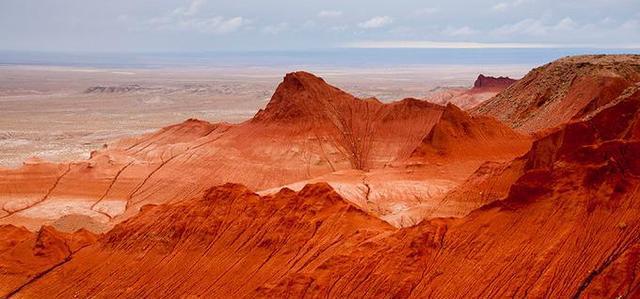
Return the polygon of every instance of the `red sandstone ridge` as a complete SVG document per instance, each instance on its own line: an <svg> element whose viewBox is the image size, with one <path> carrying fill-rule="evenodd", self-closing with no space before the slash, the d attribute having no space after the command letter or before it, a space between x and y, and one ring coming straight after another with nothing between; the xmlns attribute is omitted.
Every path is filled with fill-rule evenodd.
<svg viewBox="0 0 640 299"><path fill-rule="evenodd" d="M406 159L441 115L443 107L423 101L411 99L385 104L373 99L358 99L328 84L320 78L306 72L295 72L287 75L277 89L268 105L251 120L237 125L191 120L165 128L155 133L121 140L93 153L89 160L63 164L31 163L17 169L0 169L0 223L21 224L35 231L43 224L52 224L60 218L71 214L88 216L98 223L115 224L134 215L141 206L181 200L185 197L194 196L212 186L230 182L241 183L254 190L262 190L311 179L342 170L366 170L382 168L392 162Z"/></svg>
<svg viewBox="0 0 640 299"><path fill-rule="evenodd" d="M339 255L348 248L391 232L391 226L357 209L345 201L326 184L308 185L299 192L284 190L272 196L261 197L238 185L228 184L208 190L204 195L178 203L144 208L139 215L117 226L97 243L74 254L72 258L21 289L19 295L25 297L39 297L40 293L55 297L156 297L171 293L176 296L197 296L223 298L238 297L251 297L255 289L266 284L276 284L289 273L307 272L316 268L330 257Z"/></svg>
<svg viewBox="0 0 640 299"><path fill-rule="evenodd" d="M71 234L62 233L50 227L42 227L37 233L33 233L24 228L11 225L0 226L0 234L2 238L0 242L0 297L5 298L10 297L21 291L23 287L38 279L68 261L75 252L95 242L97 238L89 232L81 230Z"/></svg>
<svg viewBox="0 0 640 299"><path fill-rule="evenodd" d="M640 204L637 189L640 184L640 165L635 157L640 156L640 89L634 89L587 118L555 129L539 139L523 159L525 167L505 198L483 207L460 219L434 219L410 228L396 229L347 203L326 184L308 185L298 193L285 189L272 196L261 197L238 185L230 184L210 189L202 195L171 204L144 207L140 214L120 224L93 245L82 248L69 259L20 288L16 295L30 298L45 294L57 297L101 297L106 296L141 297L172 293L180 296L245 297L399 297L477 298L500 297L608 298L618 296L633 298L637 296L639 278L633 269L639 266L637 257L640 246L640 216L636 208Z"/></svg>
<svg viewBox="0 0 640 299"><path fill-rule="evenodd" d="M416 148L412 154L412 158L468 159L476 157L498 160L505 157L512 158L526 152L530 145L529 138L512 130L512 129L492 118L479 116L473 117L452 104L448 104L440 119L422 141L421 145Z"/></svg>
<svg viewBox="0 0 640 299"><path fill-rule="evenodd" d="M496 89L500 91L510 86L518 80L507 77L499 76L501 77L484 76L483 74L480 74L474 83L473 89Z"/></svg>
<svg viewBox="0 0 640 299"><path fill-rule="evenodd" d="M505 77L493 77L480 74L474 83L473 87L469 89L465 88L438 88L425 98L425 100L441 105L445 105L449 103L453 104L464 110L470 109L491 98L513 84L516 80Z"/></svg>
<svg viewBox="0 0 640 299"><path fill-rule="evenodd" d="M356 105L357 98L341 90L326 83L323 79L306 72L296 72L287 74L284 78L282 83L278 86L270 101L264 110L260 110L253 119L254 122L275 121L283 122L303 119L324 120L328 113L335 112L328 109L337 110L337 106L348 105Z"/></svg>
<svg viewBox="0 0 640 299"><path fill-rule="evenodd" d="M640 89L628 95L617 99L615 103L583 121L561 127L539 140L525 158L526 167L504 199L484 207L461 219L429 221L362 245L329 260L310 273L295 273L275 286L266 286L258 290L264 297L293 296L341 297L345 296L364 297L391 296L400 297L477 298L500 297L607 298L615 297L634 298L638 296L638 275L631 269L638 267L638 252L640 236L640 214L636 212L639 205L640 165L635 157L640 156L640 127ZM622 116L619 122L614 119Z"/></svg>
<svg viewBox="0 0 640 299"><path fill-rule="evenodd" d="M593 55L589 56L577 56L563 58L533 70L522 79L498 95L473 109L473 114L492 116L521 131L530 133L540 130L557 126L573 119L581 119L586 115L618 97L625 89L640 81L640 55Z"/></svg>

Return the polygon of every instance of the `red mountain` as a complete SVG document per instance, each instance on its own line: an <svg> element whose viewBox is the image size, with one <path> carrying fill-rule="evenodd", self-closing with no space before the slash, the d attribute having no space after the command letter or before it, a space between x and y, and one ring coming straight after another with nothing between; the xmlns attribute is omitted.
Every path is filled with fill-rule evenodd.
<svg viewBox="0 0 640 299"><path fill-rule="evenodd" d="M532 132L557 126L571 120L577 120L607 104L618 97L628 88L640 81L640 55L593 55L589 56L576 56L563 58L533 70L512 86L491 99L481 104L473 109L473 114L491 116L523 132Z"/></svg>

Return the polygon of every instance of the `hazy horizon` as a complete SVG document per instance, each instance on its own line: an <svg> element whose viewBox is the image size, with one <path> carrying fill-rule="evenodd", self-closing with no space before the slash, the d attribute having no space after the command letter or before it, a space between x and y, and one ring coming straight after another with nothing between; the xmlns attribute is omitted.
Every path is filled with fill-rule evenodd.
<svg viewBox="0 0 640 299"><path fill-rule="evenodd" d="M524 65L533 67L547 63L562 57L575 55L610 54L640 54L640 49L557 48L499 48L477 49L453 49L449 48L433 49L399 48L392 49L380 48L336 48L336 49L253 51L228 50L223 51L161 52L97 52L75 51L14 51L0 50L0 65L39 65L62 66L120 68L202 67L324 67L392 67L396 68L429 65Z"/></svg>

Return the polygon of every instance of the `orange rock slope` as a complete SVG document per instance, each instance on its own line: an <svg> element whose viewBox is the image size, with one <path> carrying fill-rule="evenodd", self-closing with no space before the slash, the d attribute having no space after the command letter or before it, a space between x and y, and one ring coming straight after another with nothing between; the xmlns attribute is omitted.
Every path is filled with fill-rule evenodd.
<svg viewBox="0 0 640 299"><path fill-rule="evenodd" d="M155 297L160 295L223 297L396 297L479 298L502 297L605 298L638 296L638 249L640 245L640 161L640 89L639 85L583 121L573 122L555 129L536 141L529 152L515 162L522 172L504 199L491 203L460 219L446 218L425 221L411 228L396 229L346 202L326 184L308 185L298 193L285 189L272 196L261 197L238 185L230 184L213 188L201 195L178 203L144 207L139 215L120 224L95 243L72 254L71 258L17 287L16 297L39 297L44 294L54 297Z"/></svg>
<svg viewBox="0 0 640 299"><path fill-rule="evenodd" d="M101 212L116 227L97 237L85 231L65 234L47 226L37 229L43 218L30 218L37 233L9 225L0 227L5 240L0 241L0 297L156 297L170 295L180 297L301 297L488 298L501 297L598 298L639 298L640 200L640 84L631 84L612 98L598 96L598 103L566 123L537 133L534 141L487 116L470 115L452 105L443 107L410 99L386 105L374 100L357 100L308 73L288 74L267 107L248 122L239 125L213 124L192 120L144 137L127 140L93 154L89 161L60 165L31 160L23 169L2 171L3 222L22 223L31 215L66 214L81 206L61 205L66 201L86 202L91 211ZM609 62L616 61L616 69L634 69L634 57L628 56L566 58L557 63L592 61L584 67L598 73L594 64L610 71ZM448 178L452 183L436 196L416 187ZM580 77L582 67L571 67L557 76ZM218 184L218 180L246 180L251 188L236 184ZM557 97L557 105L570 106L575 97ZM519 91L519 81L494 99ZM546 108L532 107L531 116L549 113ZM278 187L296 180L299 191ZM113 205L121 201L120 214L111 216ZM608 95L606 83L593 92ZM78 227L56 222L59 228ZM402 226L402 217L414 220ZM548 117L550 124L561 118Z"/></svg>
<svg viewBox="0 0 640 299"><path fill-rule="evenodd" d="M258 289L259 293L266 296L369 297L387 296L399 297L472 298L507 297L596 298L634 298L639 296L640 279L637 275L640 224L640 88L635 88L630 95L624 96L586 120L562 126L538 140L524 159L523 173L511 187L507 197L484 207L463 218L426 221L415 227L400 230L390 236L365 243L330 259L312 272L293 274L279 283Z"/></svg>
<svg viewBox="0 0 640 299"><path fill-rule="evenodd" d="M523 78L495 97L479 105L473 109L473 114L492 116L517 129L524 132L532 132L557 126L574 119L582 119L584 116L615 99L626 89L640 81L640 55L587 55L566 57L532 70Z"/></svg>
<svg viewBox="0 0 640 299"><path fill-rule="evenodd" d="M249 297L261 285L277 282L288 274L316 268L330 257L358 245L392 232L392 227L384 222L368 215L345 201L326 184L309 185L298 193L285 189L272 196L260 197L241 185L227 184L209 190L202 195L180 203L157 206L145 206L139 215L117 226L107 234L96 244L74 254L71 259L21 288L18 297L39 297L43 294L53 297L159 297L171 294L175 296L201 296L213 298Z"/></svg>
<svg viewBox="0 0 640 299"><path fill-rule="evenodd" d="M328 84L321 79L305 72L287 74L277 89L268 105L249 121L236 125L222 123L216 124L193 120L165 128L156 133L120 141L93 153L89 160L62 164L54 164L36 160L27 162L21 169L0 170L0 223L25 225L32 230L43 224L50 224L56 227L79 227L78 221L85 222L89 216L93 222L84 226L109 228L103 224L114 224L135 215L141 206L175 201L196 195L210 187L228 182L241 183L253 190L263 190L313 179L341 171L353 170L366 172L373 169L396 168L407 159L442 115L444 107L414 99L385 104L375 99L359 99ZM415 174L401 170L390 176L385 171L381 177L405 183L412 192L401 198L380 198L396 206L378 211L380 215L401 214L419 203L415 197L430 200L441 195L460 182L482 162L478 160L452 170L456 175L439 176L431 169ZM357 194L349 199L362 201L366 186L361 175L356 175L357 182L347 182L343 194ZM389 193L389 185L372 184L368 187L383 189L373 194ZM378 207L377 200L368 205L370 211ZM418 214L413 223L423 218ZM398 225L405 220L392 220ZM404 194L402 190L393 194Z"/></svg>

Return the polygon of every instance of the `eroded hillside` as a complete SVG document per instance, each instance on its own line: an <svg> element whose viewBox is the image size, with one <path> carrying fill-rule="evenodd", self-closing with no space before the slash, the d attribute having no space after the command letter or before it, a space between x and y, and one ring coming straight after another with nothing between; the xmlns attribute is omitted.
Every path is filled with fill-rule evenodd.
<svg viewBox="0 0 640 299"><path fill-rule="evenodd" d="M9 237L0 242L0 296L22 298L43 297L154 297L170 294L182 297L305 297L484 298L503 297L564 298L634 298L639 296L640 200L640 86L635 78L636 56L585 56L563 59L536 70L470 114L451 104L445 107L409 98L386 105L374 99L358 99L305 72L288 74L265 109L248 122L236 125L191 120L148 135L121 141L95 153L90 160L64 165L31 160L19 169L1 171L2 223L31 225L32 231L12 225L0 226L0 232ZM84 230L69 234L41 224L87 211L98 213L92 219L116 226L97 236ZM489 106L515 102L500 118L518 118L505 124L485 115ZM538 87L553 93L543 105L528 105ZM577 114L562 114L568 110L548 110L552 107L571 107ZM566 90L551 88L550 81L566 84ZM603 84L588 81L606 73ZM513 112L527 105L526 114ZM587 79L589 85L574 85Z"/></svg>

